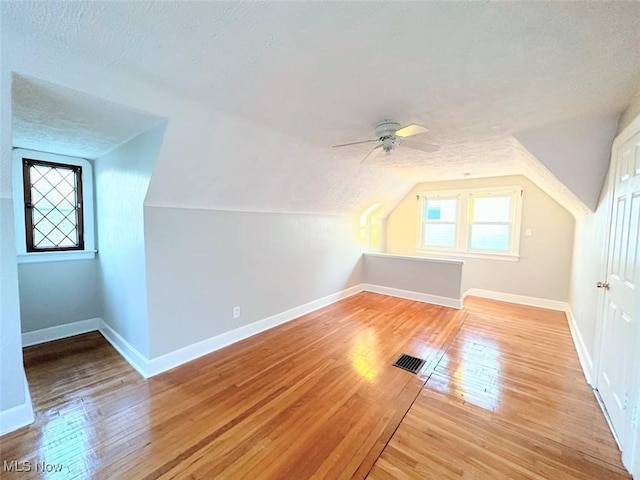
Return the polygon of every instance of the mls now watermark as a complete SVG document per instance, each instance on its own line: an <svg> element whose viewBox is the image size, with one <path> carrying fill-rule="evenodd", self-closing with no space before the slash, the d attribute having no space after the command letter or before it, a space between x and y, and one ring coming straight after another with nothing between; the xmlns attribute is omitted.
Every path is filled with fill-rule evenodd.
<svg viewBox="0 0 640 480"><path fill-rule="evenodd" d="M10 461L3 461L3 472L44 472L51 473L62 472L64 468L64 464L60 463L51 463L43 461L21 461L14 460Z"/></svg>

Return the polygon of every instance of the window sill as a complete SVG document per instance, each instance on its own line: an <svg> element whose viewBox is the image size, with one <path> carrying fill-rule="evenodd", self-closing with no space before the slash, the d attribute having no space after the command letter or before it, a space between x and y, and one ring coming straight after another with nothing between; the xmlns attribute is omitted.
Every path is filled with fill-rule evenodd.
<svg viewBox="0 0 640 480"><path fill-rule="evenodd" d="M467 252L444 251L432 250L417 249L416 252L421 255L435 256L453 258L472 258L488 260L494 260L514 262L518 262L520 257L518 254L493 254L489 253Z"/></svg>
<svg viewBox="0 0 640 480"><path fill-rule="evenodd" d="M63 261L88 260L95 258L97 251L95 250L87 250L83 251L74 251L52 252L37 252L18 254L17 259L18 264L31 263L41 263Z"/></svg>

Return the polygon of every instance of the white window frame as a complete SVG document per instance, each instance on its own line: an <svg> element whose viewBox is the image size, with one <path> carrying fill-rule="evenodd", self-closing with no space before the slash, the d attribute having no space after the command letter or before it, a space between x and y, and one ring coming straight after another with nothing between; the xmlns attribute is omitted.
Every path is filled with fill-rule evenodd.
<svg viewBox="0 0 640 480"><path fill-rule="evenodd" d="M25 149L14 149L12 171L14 218L17 257L18 263L32 263L92 259L96 256L95 241L94 208L93 175L92 163L85 159ZM23 158L77 166L82 166L82 184L83 220L84 230L84 249L46 252L27 252L26 237L24 191L23 172Z"/></svg>
<svg viewBox="0 0 640 480"><path fill-rule="evenodd" d="M507 187L498 187L471 189L443 190L429 191L418 194L416 252L420 254L444 256L479 258L512 261L518 261L521 232L523 187L517 186L509 186ZM510 206L511 211L510 249L505 252L500 252L474 249L470 249L470 233L472 224L470 215L471 209L471 202L473 198L493 196L505 196L510 195L512 199ZM426 199L441 198L454 198L458 198L455 247L451 248L445 247L430 247L424 245L424 211Z"/></svg>
<svg viewBox="0 0 640 480"><path fill-rule="evenodd" d="M434 192L427 194L420 195L419 229L418 236L418 245L421 250L427 251L450 252L455 252L459 251L458 242L461 226L459 221L460 217L461 201L459 192L455 191L445 191L443 192ZM447 247L425 246L423 241L424 233L424 223L450 223L448 222L425 222L424 215L424 207L427 199L440 199L444 200L453 199L457 199L456 212L456 220L454 224L455 237L456 241L453 247Z"/></svg>
<svg viewBox="0 0 640 480"><path fill-rule="evenodd" d="M367 252L381 252L383 247L382 222L380 215L382 205L379 203L375 203L365 210L360 216L359 224L360 230L360 239L366 246ZM373 243L373 229L377 230L378 245L374 246Z"/></svg>

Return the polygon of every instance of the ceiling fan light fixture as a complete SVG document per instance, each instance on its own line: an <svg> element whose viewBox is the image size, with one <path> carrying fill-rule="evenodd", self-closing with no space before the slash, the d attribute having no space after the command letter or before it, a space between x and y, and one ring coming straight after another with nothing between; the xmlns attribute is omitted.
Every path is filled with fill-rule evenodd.
<svg viewBox="0 0 640 480"><path fill-rule="evenodd" d="M382 144L383 148L387 155L393 149L395 145L394 139L391 137L387 137L382 140Z"/></svg>
<svg viewBox="0 0 640 480"><path fill-rule="evenodd" d="M368 143L379 143L364 158L361 163L372 161L383 152L388 156L396 147L400 146L410 149L430 153L437 151L439 147L438 145L416 142L415 139L407 139L407 138L427 132L428 128L418 125L412 124L401 128L400 124L386 118L375 126L374 133L377 138L355 142L345 143L332 146L337 148Z"/></svg>

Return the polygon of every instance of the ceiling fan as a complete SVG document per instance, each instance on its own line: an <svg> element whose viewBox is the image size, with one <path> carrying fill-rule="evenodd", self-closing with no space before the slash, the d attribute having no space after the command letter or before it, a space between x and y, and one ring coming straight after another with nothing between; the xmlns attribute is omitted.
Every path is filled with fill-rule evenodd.
<svg viewBox="0 0 640 480"><path fill-rule="evenodd" d="M364 158L361 163L371 161L376 158L383 152L387 155L390 155L391 151L400 146L412 149L431 153L440 149L438 145L424 143L413 140L407 140L407 138L427 132L427 128L422 126L413 124L403 127L399 124L390 120L384 120L375 126L375 133L376 139L367 140L336 145L332 148L337 148L366 143L379 142L380 144L374 147Z"/></svg>

